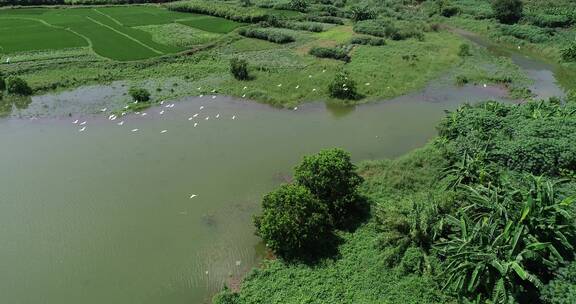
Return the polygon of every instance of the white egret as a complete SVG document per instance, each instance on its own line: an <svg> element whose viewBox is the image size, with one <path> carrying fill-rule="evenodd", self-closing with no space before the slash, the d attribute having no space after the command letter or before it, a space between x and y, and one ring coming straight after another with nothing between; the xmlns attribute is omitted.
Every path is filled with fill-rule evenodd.
<svg viewBox="0 0 576 304"><path fill-rule="evenodd" d="M242 98L245 98L246 96L246 94L244 94L243 93Z"/></svg>
<svg viewBox="0 0 576 304"><path fill-rule="evenodd" d="M211 91L212 93L216 92L216 89L214 89Z"/></svg>
<svg viewBox="0 0 576 304"><path fill-rule="evenodd" d="M299 89L300 86L298 85L294 88Z"/></svg>
<svg viewBox="0 0 576 304"><path fill-rule="evenodd" d="M214 117L217 118L221 117L220 116L220 114L218 114Z"/></svg>
<svg viewBox="0 0 576 304"><path fill-rule="evenodd" d="M165 101L163 99L160 103L160 105L163 105Z"/></svg>
<svg viewBox="0 0 576 304"><path fill-rule="evenodd" d="M194 123L194 127L197 127L198 123Z"/></svg>
<svg viewBox="0 0 576 304"><path fill-rule="evenodd" d="M121 115L121 116L125 116L126 114L126 112L122 112Z"/></svg>
<svg viewBox="0 0 576 304"><path fill-rule="evenodd" d="M212 99L215 99L217 97L214 95L213 94Z"/></svg>
<svg viewBox="0 0 576 304"><path fill-rule="evenodd" d="M193 195L190 195L190 199L194 198L198 195L195 194L191 194Z"/></svg>
<svg viewBox="0 0 576 304"><path fill-rule="evenodd" d="M243 90L246 90L247 88L247 86L245 86L244 85Z"/></svg>
<svg viewBox="0 0 576 304"><path fill-rule="evenodd" d="M194 118L192 117L190 117L189 116L188 121L190 121Z"/></svg>
<svg viewBox="0 0 576 304"><path fill-rule="evenodd" d="M369 86L371 84L368 82L364 84L367 86Z"/></svg>
<svg viewBox="0 0 576 304"><path fill-rule="evenodd" d="M235 114L233 117L232 115L232 120L235 120L236 118Z"/></svg>
<svg viewBox="0 0 576 304"><path fill-rule="evenodd" d="M136 132L140 129L136 128L134 129L132 129L131 132Z"/></svg>
<svg viewBox="0 0 576 304"><path fill-rule="evenodd" d="M162 134L167 132L167 130L162 130L160 133Z"/></svg>
<svg viewBox="0 0 576 304"><path fill-rule="evenodd" d="M144 112L140 115L145 116L148 114L145 112Z"/></svg>
<svg viewBox="0 0 576 304"><path fill-rule="evenodd" d="M198 96L200 97L201 98L205 95L202 94Z"/></svg>
<svg viewBox="0 0 576 304"><path fill-rule="evenodd" d="M312 91L314 92L318 89L315 88L313 88Z"/></svg>
<svg viewBox="0 0 576 304"><path fill-rule="evenodd" d="M80 125L84 125L88 122L84 121L81 123L80 124Z"/></svg>
<svg viewBox="0 0 576 304"><path fill-rule="evenodd" d="M103 108L99 111L103 112L106 112L107 108Z"/></svg>
<svg viewBox="0 0 576 304"><path fill-rule="evenodd" d="M196 113L191 117L195 118L200 114Z"/></svg>
<svg viewBox="0 0 576 304"><path fill-rule="evenodd" d="M282 84L278 84L277 87L282 87Z"/></svg>
<svg viewBox="0 0 576 304"><path fill-rule="evenodd" d="M298 107L294 107L293 109L294 111L298 110Z"/></svg>
<svg viewBox="0 0 576 304"><path fill-rule="evenodd" d="M128 109L130 107L128 105L124 107L124 109Z"/></svg>
<svg viewBox="0 0 576 304"><path fill-rule="evenodd" d="M208 115L206 118L205 116L205 120L209 120L210 117Z"/></svg>
<svg viewBox="0 0 576 304"><path fill-rule="evenodd" d="M158 113L161 115L165 114L164 113L164 110L163 110Z"/></svg>
<svg viewBox="0 0 576 304"><path fill-rule="evenodd" d="M78 123L78 119L77 118L74 122L73 120L73 124L77 124Z"/></svg>
<svg viewBox="0 0 576 304"><path fill-rule="evenodd" d="M83 132L86 128L85 126L80 129L79 128L79 132Z"/></svg>
<svg viewBox="0 0 576 304"><path fill-rule="evenodd" d="M204 109L204 106L200 106L200 110Z"/></svg>
<svg viewBox="0 0 576 304"><path fill-rule="evenodd" d="M117 123L120 127L121 126L124 124L124 121L121 121Z"/></svg>
<svg viewBox="0 0 576 304"><path fill-rule="evenodd" d="M486 88L487 86L487 84L483 84L483 87Z"/></svg>

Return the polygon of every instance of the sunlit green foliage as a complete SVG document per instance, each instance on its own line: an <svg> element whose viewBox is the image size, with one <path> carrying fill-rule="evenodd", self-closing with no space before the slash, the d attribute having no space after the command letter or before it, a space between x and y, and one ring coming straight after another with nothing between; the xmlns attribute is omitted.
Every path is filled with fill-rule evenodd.
<svg viewBox="0 0 576 304"><path fill-rule="evenodd" d="M271 192L264 196L262 203L262 214L255 217L255 225L259 236L263 239L267 246L280 256L286 258L292 258L304 256L312 252L316 252L328 237L331 232L331 223L327 207L305 187L297 184L281 185L277 190Z"/></svg>

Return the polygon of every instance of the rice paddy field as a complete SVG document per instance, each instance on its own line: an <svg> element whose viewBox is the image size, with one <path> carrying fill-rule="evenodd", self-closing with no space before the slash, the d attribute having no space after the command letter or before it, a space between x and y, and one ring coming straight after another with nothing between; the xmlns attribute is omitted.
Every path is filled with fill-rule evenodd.
<svg viewBox="0 0 576 304"><path fill-rule="evenodd" d="M206 43L212 41L242 25L240 23L216 17L170 11L156 6L120 6L114 7L21 9L0 11L0 52L6 54L21 52L52 50L62 50L72 48L88 48L99 56L118 61L131 61L145 59L183 51L195 43ZM179 44L163 37L178 36Z"/></svg>

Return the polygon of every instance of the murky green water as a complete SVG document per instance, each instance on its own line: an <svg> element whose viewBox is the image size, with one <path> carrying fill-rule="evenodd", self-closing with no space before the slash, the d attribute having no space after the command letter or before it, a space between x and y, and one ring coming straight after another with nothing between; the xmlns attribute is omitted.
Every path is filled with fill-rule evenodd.
<svg viewBox="0 0 576 304"><path fill-rule="evenodd" d="M351 152L355 161L398 156L425 143L436 134L435 127L446 109L452 109L463 103L493 98L502 99L507 93L497 88L431 86L422 91L383 103L344 108L314 104L303 105L297 110L280 110L264 105L223 97L189 98L175 103L173 108L161 107L109 121L106 114L67 117L67 113L92 112L115 103L127 89L118 84L88 87L65 93L35 97L23 106L3 105L12 108L12 118L0 119L0 303L94 304L109 303L177 304L205 302L228 281L237 279L261 260L263 249L254 233L250 218L258 209L261 196L289 178L291 169L303 156L328 147L341 147ZM56 114L49 118L41 118L45 112Z"/></svg>

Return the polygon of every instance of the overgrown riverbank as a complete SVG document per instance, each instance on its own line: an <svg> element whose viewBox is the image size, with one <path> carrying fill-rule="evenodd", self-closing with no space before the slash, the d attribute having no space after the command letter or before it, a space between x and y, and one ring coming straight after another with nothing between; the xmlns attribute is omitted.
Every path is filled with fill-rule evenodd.
<svg viewBox="0 0 576 304"><path fill-rule="evenodd" d="M358 171L366 179L360 190L371 204L372 216L354 232L338 232L343 241L336 256L311 265L280 260L267 261L247 277L237 293L225 292L215 297L215 303L455 303L466 298L475 303L525 303L529 297L531 303L565 303L572 301L571 272L563 268L574 259L572 249L576 244L576 228L574 224L576 185L576 153L572 144L576 128L576 96L571 96L563 106L554 100L512 105L488 102L474 106L464 106L447 116L439 126L439 137L425 147L398 159L362 163Z"/></svg>

